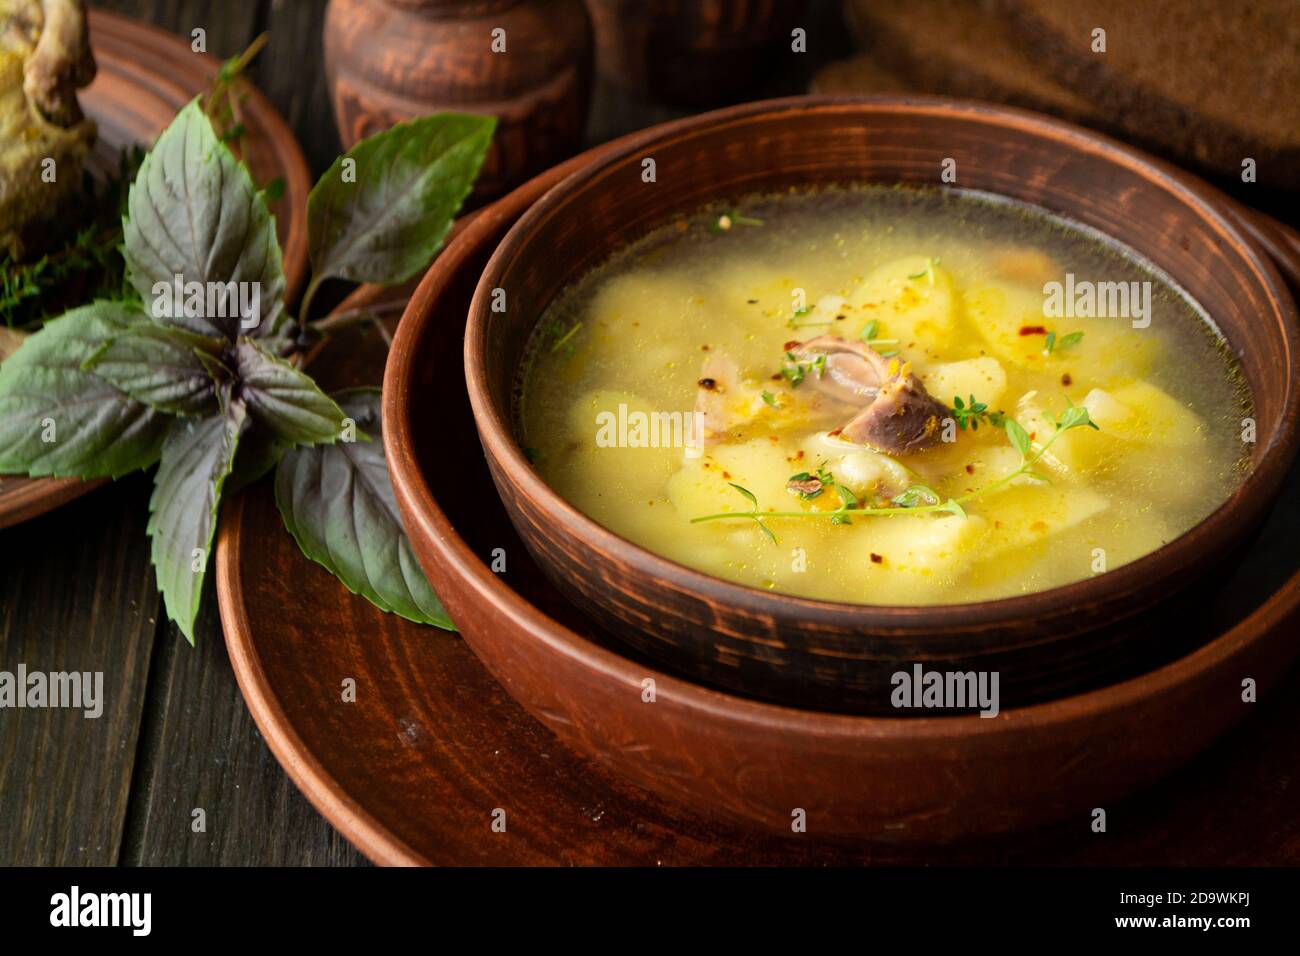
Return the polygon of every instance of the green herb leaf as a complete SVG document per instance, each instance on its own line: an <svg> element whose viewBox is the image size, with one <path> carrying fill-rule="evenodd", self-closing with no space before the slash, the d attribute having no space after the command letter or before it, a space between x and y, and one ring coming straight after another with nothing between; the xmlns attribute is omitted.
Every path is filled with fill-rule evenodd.
<svg viewBox="0 0 1300 956"><path fill-rule="evenodd" d="M1054 350L1056 343L1056 331L1048 331L1045 339L1044 348L1044 353L1050 355Z"/></svg>
<svg viewBox="0 0 1300 956"><path fill-rule="evenodd" d="M362 140L331 166L312 190L308 201L310 254L314 285L326 277L385 284L401 283L427 265L441 245L484 160L497 121L491 117L449 113L423 117Z"/></svg>
<svg viewBox="0 0 1300 956"><path fill-rule="evenodd" d="M1098 426L1091 420L1088 410L1085 406L1070 405L1061 415L1057 424L1058 429L1065 430L1082 426L1087 426L1099 431Z"/></svg>
<svg viewBox="0 0 1300 956"><path fill-rule="evenodd" d="M170 414L195 415L216 411L216 380L212 372L220 368L221 341L176 328L141 322L107 342L82 364L83 369L93 372L127 395L156 409Z"/></svg>
<svg viewBox="0 0 1300 956"><path fill-rule="evenodd" d="M225 493L233 494L247 487L263 477L276 467L290 446L266 428L251 428L245 432L239 443L234 466L225 484Z"/></svg>
<svg viewBox="0 0 1300 956"><path fill-rule="evenodd" d="M860 339L865 342L869 342L876 339L879 333L880 325L878 320L872 319L864 327L860 333Z"/></svg>
<svg viewBox="0 0 1300 956"><path fill-rule="evenodd" d="M728 483L750 501L754 509L757 510L758 506L758 502L756 496L746 488L735 483Z"/></svg>
<svg viewBox="0 0 1300 956"><path fill-rule="evenodd" d="M337 404L319 388L311 378L288 362L274 355L260 343L251 339L241 339L235 349L238 376L242 394L253 417L268 427L277 436L291 445L310 445L335 441L341 434L345 424L345 416Z"/></svg>
<svg viewBox="0 0 1300 956"><path fill-rule="evenodd" d="M158 584L169 618L175 622L190 643L194 643L193 627L202 593L224 483L232 468L240 437L249 422L243 401L233 398L224 403L222 413L201 419L173 419L165 442L150 504L151 517L147 529L152 541L152 559Z"/></svg>
<svg viewBox="0 0 1300 956"><path fill-rule="evenodd" d="M345 413L374 436L371 442L341 442L334 445L288 451L276 472L276 500L284 522L305 555L331 571L350 591L361 595L386 612L450 630L455 628L424 576L403 529L381 441L380 396L379 389L354 389L335 395Z"/></svg>
<svg viewBox="0 0 1300 956"><path fill-rule="evenodd" d="M891 500L895 505L904 508L923 506L937 505L943 500L939 494L929 487L918 483L910 486Z"/></svg>
<svg viewBox="0 0 1300 956"><path fill-rule="evenodd" d="M81 366L110 340L147 319L129 306L99 301L48 322L0 366L0 473L24 473L32 476L115 477L156 463L169 422L164 415L114 388L109 382Z"/></svg>
<svg viewBox="0 0 1300 956"><path fill-rule="evenodd" d="M798 387L806 377L808 366L798 361L792 352L786 352L786 363L782 365L781 374L793 387Z"/></svg>
<svg viewBox="0 0 1300 956"><path fill-rule="evenodd" d="M180 111L145 159L129 194L124 251L129 281L140 294L147 312L161 323L231 340L244 333L267 337L277 331L283 315L284 277L274 221L248 170L218 138L196 99ZM239 316L239 298L251 302L255 290L257 299L256 315ZM199 282L204 293L200 309L184 287ZM182 296L176 296L176 276L181 278ZM245 283L243 297L231 283Z"/></svg>
<svg viewBox="0 0 1300 956"><path fill-rule="evenodd" d="M1028 434L1020 424L1010 417L1006 417L1003 422L1003 427L1011 443L1022 456L1027 456L1032 446L1032 442Z"/></svg>
<svg viewBox="0 0 1300 956"><path fill-rule="evenodd" d="M770 392L764 389L761 393L762 400L767 406L775 408L779 406L775 396Z"/></svg>

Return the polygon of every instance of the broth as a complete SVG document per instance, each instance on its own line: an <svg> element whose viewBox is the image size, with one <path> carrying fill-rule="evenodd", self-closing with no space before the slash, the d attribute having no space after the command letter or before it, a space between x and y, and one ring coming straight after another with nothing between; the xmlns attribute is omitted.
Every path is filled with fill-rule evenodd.
<svg viewBox="0 0 1300 956"><path fill-rule="evenodd" d="M859 186L750 197L733 209L705 209L646 236L564 291L547 310L531 340L518 397L523 444L542 477L574 506L609 529L664 557L740 584L826 600L895 605L961 603L1019 595L1091 577L1147 554L1191 528L1227 499L1248 466L1241 432L1251 404L1236 361L1207 315L1153 266L1091 231L1033 208L970 192Z"/></svg>

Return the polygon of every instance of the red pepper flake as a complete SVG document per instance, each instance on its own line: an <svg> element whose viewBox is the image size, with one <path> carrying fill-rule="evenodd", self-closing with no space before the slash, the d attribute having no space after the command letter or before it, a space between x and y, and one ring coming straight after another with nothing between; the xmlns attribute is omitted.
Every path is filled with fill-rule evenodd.
<svg viewBox="0 0 1300 956"><path fill-rule="evenodd" d="M728 480L732 477L730 473L729 472L724 470L722 474L723 478Z"/></svg>
<svg viewBox="0 0 1300 956"><path fill-rule="evenodd" d="M707 391L713 391L717 386L716 380L712 378L702 378L697 383L699 387Z"/></svg>
<svg viewBox="0 0 1300 956"><path fill-rule="evenodd" d="M1023 336L1036 335L1047 335L1047 330L1044 326L1038 325L1034 326L1027 325L1019 327L1019 335Z"/></svg>
<svg viewBox="0 0 1300 956"><path fill-rule="evenodd" d="M974 474L975 468L973 464L968 463L965 467L966 472L969 474Z"/></svg>
<svg viewBox="0 0 1300 956"><path fill-rule="evenodd" d="M706 344L702 344L704 345L701 345L701 350L706 352L710 350L710 346Z"/></svg>
<svg viewBox="0 0 1300 956"><path fill-rule="evenodd" d="M784 351L791 351L802 345L801 341L797 340L791 340L784 343L783 348Z"/></svg>
<svg viewBox="0 0 1300 956"><path fill-rule="evenodd" d="M784 376L779 373L771 375L771 381L781 381Z"/></svg>
<svg viewBox="0 0 1300 956"><path fill-rule="evenodd" d="M835 437L839 436L842 432L843 428L837 428L828 432L828 437Z"/></svg>
<svg viewBox="0 0 1300 956"><path fill-rule="evenodd" d="M870 559L872 563L879 564L883 563L884 559L882 555L872 552L870 555Z"/></svg>
<svg viewBox="0 0 1300 956"><path fill-rule="evenodd" d="M1067 387L1073 385L1073 380L1070 374L1067 372L1062 375L1061 380L1061 384Z"/></svg>

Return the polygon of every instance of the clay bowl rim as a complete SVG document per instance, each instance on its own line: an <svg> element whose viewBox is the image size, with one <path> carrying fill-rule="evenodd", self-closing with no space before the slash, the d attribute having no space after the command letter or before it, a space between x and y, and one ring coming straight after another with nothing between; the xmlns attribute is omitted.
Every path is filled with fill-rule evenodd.
<svg viewBox="0 0 1300 956"><path fill-rule="evenodd" d="M1288 288L1268 255L1227 211L1216 190L1193 175L1103 135L1027 110L941 96L904 95L896 96L800 96L743 104L658 125L633 135L556 184L520 216L497 247L479 279L466 327L464 367L474 419L485 451L521 493L552 521L588 548L626 566L637 577L720 606L778 619L797 617L805 625L905 633L917 638L1062 613L1080 605L1129 599L1169 583L1190 563L1191 552L1220 553L1241 527L1257 527L1275 501L1300 442L1300 394L1293 378L1287 378L1276 433L1239 487L1208 516L1160 548L1104 574L1041 591L988 601L929 605L874 605L820 600L753 588L701 572L656 554L605 528L561 497L537 474L514 438L514 426L492 400L488 379L495 373L486 367L486 343L492 290L499 285L501 272L525 248L536 225L563 208L568 198L638 152L702 129L765 117L776 123L785 116L813 111L916 112L1029 132L1058 142L1063 150L1092 152L1135 171L1189 206L1231 246L1237 247L1279 315L1282 344L1293 366L1300 349L1300 320Z"/></svg>
<svg viewBox="0 0 1300 956"><path fill-rule="evenodd" d="M1204 678L1218 666L1266 636L1295 614L1300 592L1299 568L1247 615L1202 646L1153 670L1098 688L1021 707L1003 709L995 720L969 715L919 716L872 716L831 713L762 701L714 689L668 673L653 663L642 664L590 640L551 617L503 581L467 543L434 498L415 451L411 396L427 327L439 317L437 306L466 255L502 218L515 217L558 179L557 173L580 166L608 147L599 147L537 177L481 211L448 246L420 282L399 322L384 373L382 407L385 450L407 534L444 559L447 570L472 590L478 601L501 609L521 635L540 642L555 655L602 679L639 689L644 678L654 677L659 696L721 722L755 725L785 734L794 733L814 738L883 741L906 739L964 740L981 735L1009 735L1055 729L1142 705L1144 701ZM364 818L346 817L348 834L388 860L401 861L406 857L382 827L371 829ZM337 802L341 795L330 777L309 758L299 770ZM483 660L499 681L502 677L495 660ZM612 144L636 141L637 133ZM477 641L469 641L477 655Z"/></svg>

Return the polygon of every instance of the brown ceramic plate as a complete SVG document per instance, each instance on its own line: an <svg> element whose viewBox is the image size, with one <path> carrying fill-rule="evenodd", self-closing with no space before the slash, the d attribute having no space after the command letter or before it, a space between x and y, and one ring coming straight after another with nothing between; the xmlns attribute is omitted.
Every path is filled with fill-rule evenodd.
<svg viewBox="0 0 1300 956"><path fill-rule="evenodd" d="M1289 794L1268 782L1293 771L1300 707L1276 708L1150 796L1122 804L1105 839L1094 838L1079 819L1037 836L938 848L900 846L914 832L989 832L1045 816L1021 806L1037 794L1080 789L1070 804L1084 807L1154 776L1192 752L1241 715L1235 685L1204 715L1196 694L1245 672L1275 678L1289 650L1275 629L1300 625L1300 577L1285 541L1297 524L1297 510L1276 514L1243 570L1239 607L1215 609L1216 618L1237 620L1195 656L1128 686L993 721L955 719L920 722L831 717L758 704L694 687L611 652L608 637L572 610L533 566L493 493L471 423L455 349L477 274L513 220L566 170L552 171L484 213L445 250L421 292L430 317L417 336L400 331L392 371L412 375L429 432L444 423L441 481L413 489L428 512L418 523L439 538L440 584L466 640L382 614L302 556L280 525L269 481L232 500L223 515L216 559L218 596L230 659L251 712L276 758L319 811L373 861L389 864L638 864L1035 862L1040 863L1286 863ZM989 813L972 803L969 782L953 789L944 773L976 763L951 752L966 747L983 754L1001 793L1018 744L1039 737L1040 783ZM847 845L825 838L835 807L856 808L883 792L893 845ZM348 356L344 375L316 366L323 381L338 385L371 381L385 355L373 339L328 354ZM716 819L736 806L787 834L771 835ZM791 838L786 805L797 790L799 805L813 808L808 834ZM448 343L431 367L411 364L413 344L430 336ZM507 695L475 656L482 655L506 687L573 746L570 750ZM1132 767L1119 781L1087 780L1085 771L1119 761ZM357 703L342 706L337 691L345 676L358 680ZM506 575L490 572L491 551L500 546L509 557ZM658 679L656 704L640 704L641 679ZM629 771L668 800L618 779ZM491 831L492 813L506 810L506 834ZM1152 714L1163 716L1142 734L1129 732ZM836 766L859 775L823 776ZM922 825L932 811L942 826ZM955 827L953 813L972 811ZM1158 766L1142 769L1149 752Z"/></svg>
<svg viewBox="0 0 1300 956"><path fill-rule="evenodd" d="M564 180L528 210L503 239L480 279L465 337L465 368L471 404L496 485L524 542L563 593L635 649L684 674L722 688L796 706L856 713L892 714L893 674L917 662L950 672L997 672L1003 706L1023 705L1094 687L1143 668L1173 647L1131 619L1189 584L1206 580L1244 547L1275 500L1300 440L1300 388L1294 378L1300 340L1295 304L1272 263L1202 181L1112 140L1039 114L974 102L907 96L858 99L805 97L747 104L656 127ZM527 461L518 434L518 385L527 342L545 309L562 289L644 234L700 207L762 192L862 182L935 186L947 157L956 157L959 186L1041 207L1115 239L1155 263L1211 315L1238 357L1253 396L1259 440L1247 447L1252 469L1226 501L1193 528L1147 555L1097 576L1034 593L975 603L888 607L815 600L733 583L657 555L601 526L552 490ZM641 180L648 155L657 165L653 185ZM497 289L508 292L509 309L493 308Z"/></svg>
<svg viewBox="0 0 1300 956"><path fill-rule="evenodd" d="M1160 777L1245 716L1240 683L1247 677L1273 687L1298 651L1293 634L1300 620L1300 577L1288 544L1298 525L1294 495L1287 496L1267 528L1264 540L1218 589L1144 615L1143 626L1192 642L1196 650L1126 680L1083 694L1004 712L997 718L864 718L785 708L710 690L634 658L544 583L488 493L487 478L465 418L467 403L449 356L460 339L459 315L481 266L512 220L550 184L544 177L483 212L442 255L419 287L398 331L385 375L384 437L404 520L425 569L467 642L505 689L568 744L648 789L707 815L722 814L777 830L788 829L793 809L804 808L820 833L927 842L1008 832L1099 807ZM507 560L505 574L490 569L499 547ZM646 680L654 681L655 701L645 702ZM435 687L418 687L417 694L437 695ZM1170 634L1172 620L1188 633Z"/></svg>
<svg viewBox="0 0 1300 956"><path fill-rule="evenodd" d="M207 86L221 64L213 57L192 52L189 42L154 27L103 11L90 11L91 40L98 67L96 80L79 95L84 112L98 123L99 136L91 161L92 169L115 170L122 150L136 143L149 145L184 105ZM298 143L274 107L262 94L250 88L240 116L246 127L245 157L259 185L282 177L286 187L283 195L272 207L285 257L286 295L292 300L300 293L307 271L306 200L311 187L310 174ZM0 475L0 528L33 518L99 487L100 481L83 482L74 478L32 478Z"/></svg>

